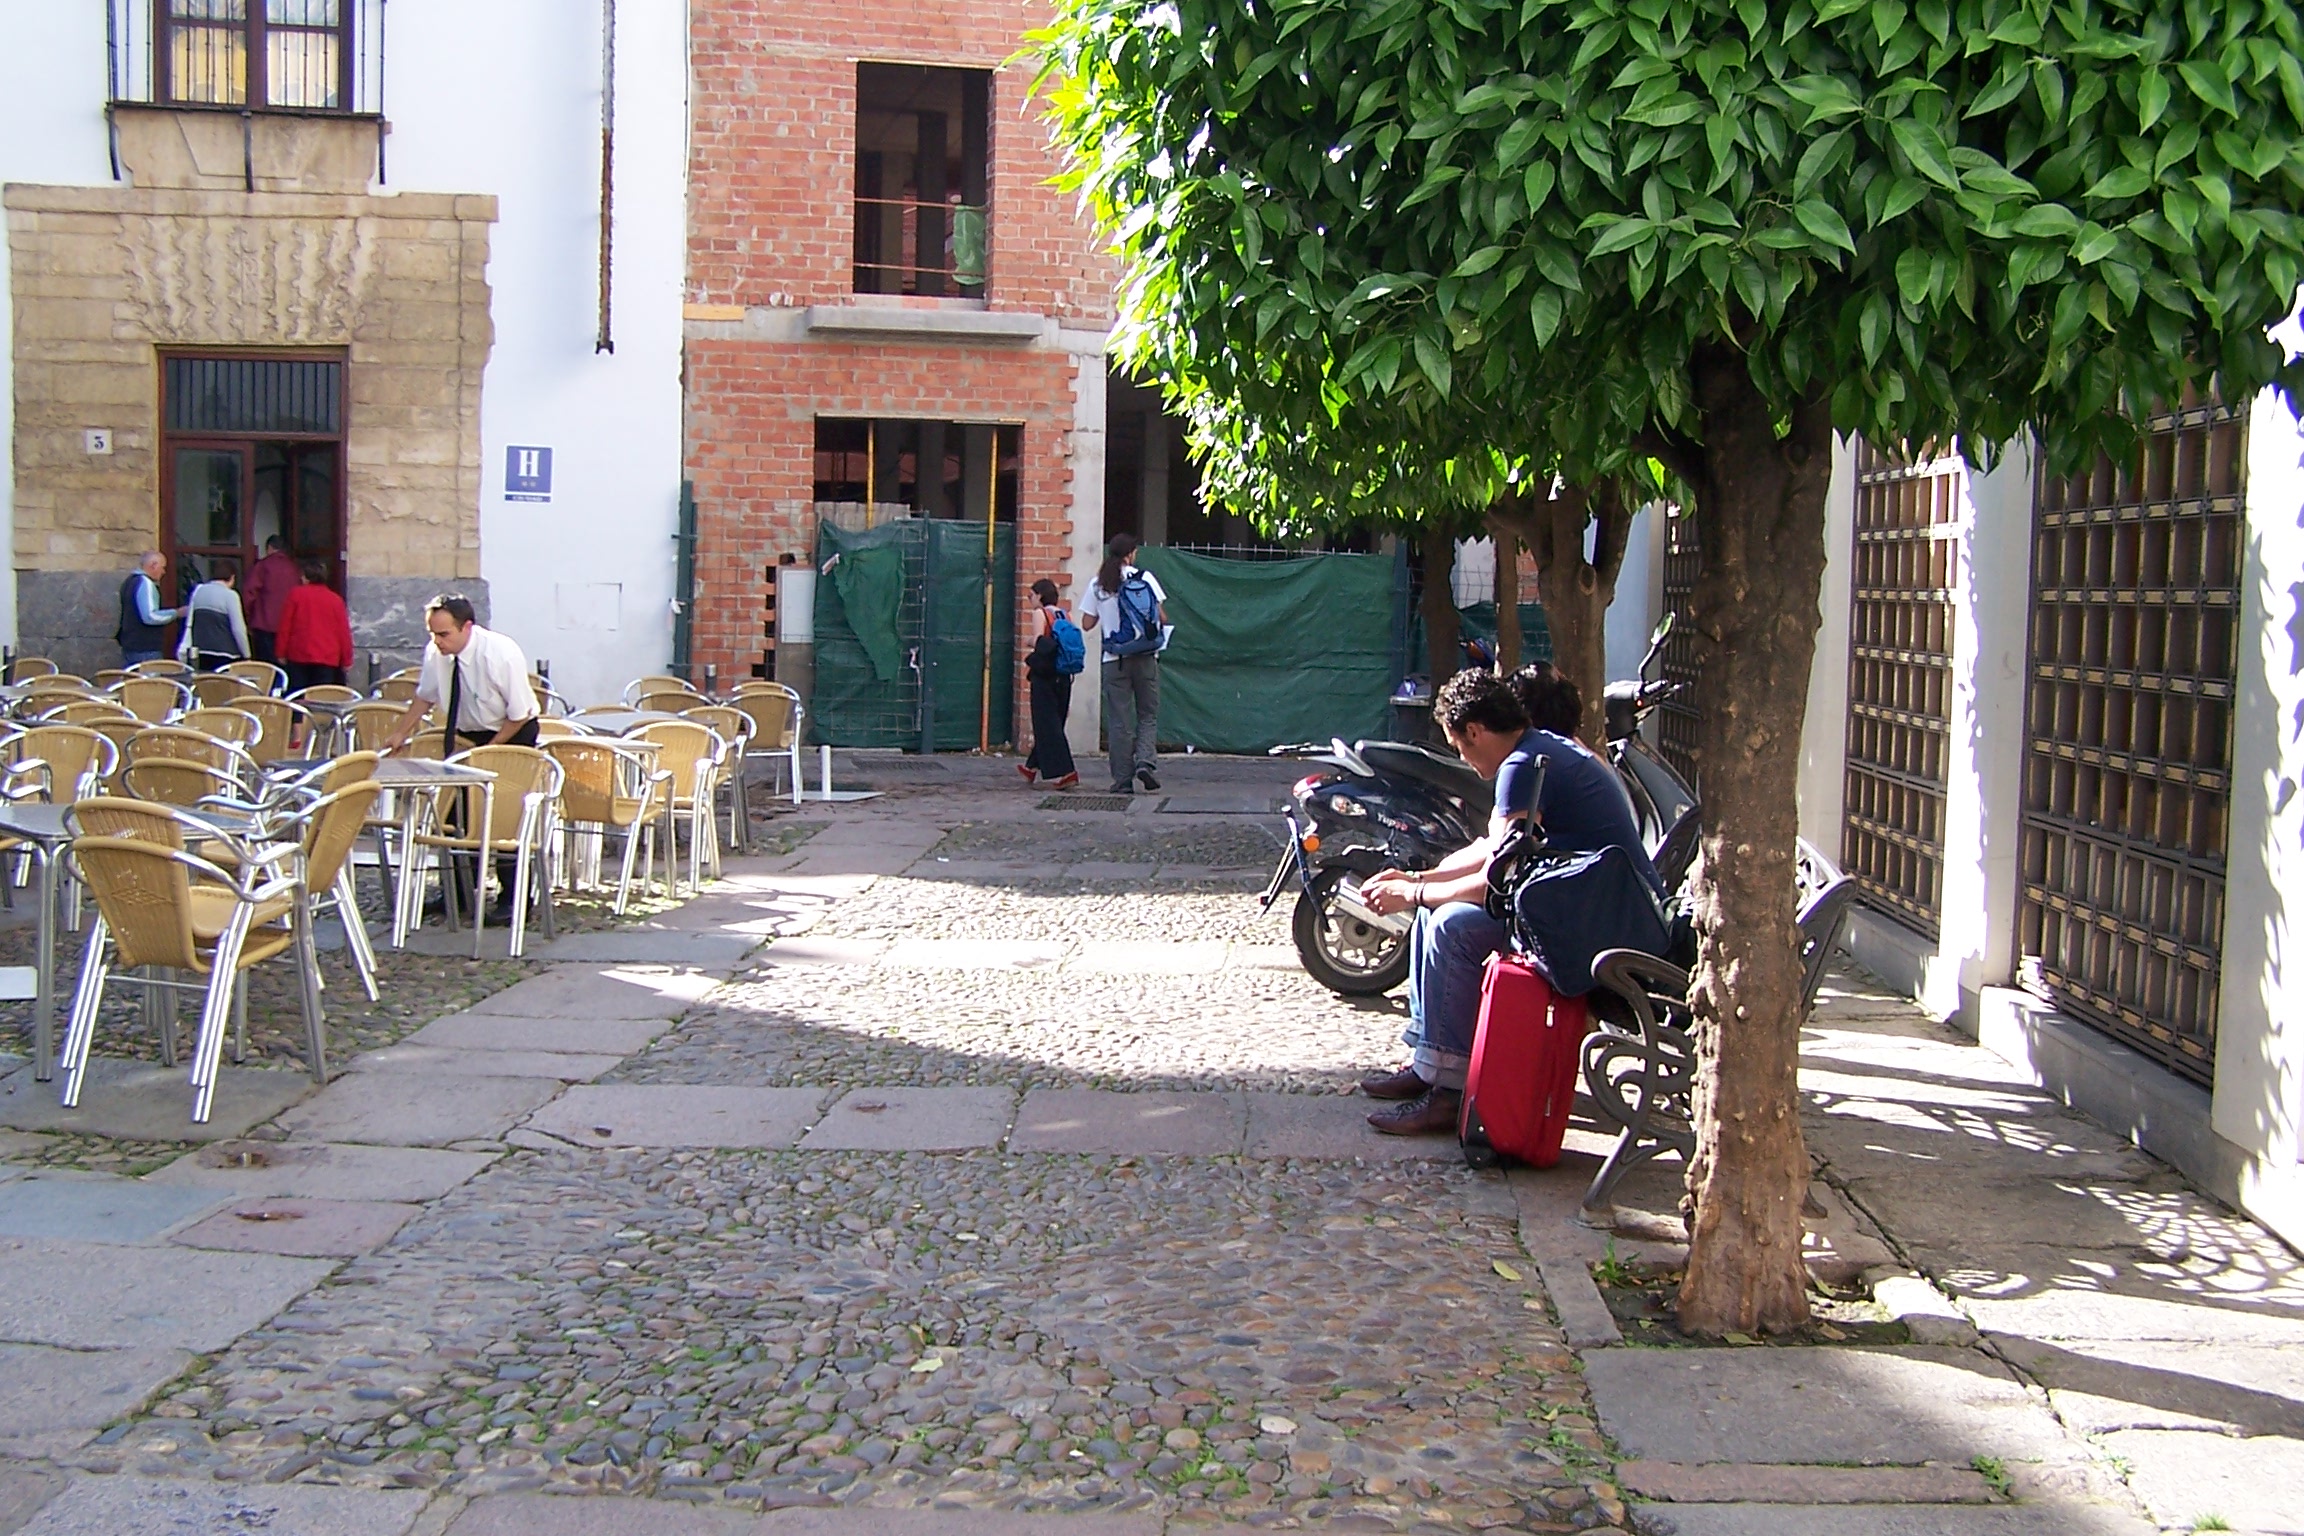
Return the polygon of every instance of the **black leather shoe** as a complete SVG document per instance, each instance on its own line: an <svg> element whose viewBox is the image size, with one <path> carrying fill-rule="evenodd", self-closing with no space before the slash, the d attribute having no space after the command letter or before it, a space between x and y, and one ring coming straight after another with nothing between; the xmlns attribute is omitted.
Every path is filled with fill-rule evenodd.
<svg viewBox="0 0 2304 1536"><path fill-rule="evenodd" d="M1390 1074L1371 1075L1360 1080L1359 1090L1369 1097L1381 1100L1405 1100L1415 1098L1425 1093L1432 1086L1409 1067Z"/></svg>
<svg viewBox="0 0 2304 1536"><path fill-rule="evenodd" d="M1121 782L1111 786L1107 793L1124 796L1132 795L1133 791L1132 785L1126 782Z"/></svg>
<svg viewBox="0 0 2304 1536"><path fill-rule="evenodd" d="M1366 1120L1380 1133L1398 1136L1424 1136L1456 1133L1462 1098L1461 1090L1432 1087L1415 1099L1368 1115Z"/></svg>
<svg viewBox="0 0 2304 1536"><path fill-rule="evenodd" d="M1156 791L1160 789L1160 784L1152 769L1148 768L1138 770L1137 779L1147 791Z"/></svg>

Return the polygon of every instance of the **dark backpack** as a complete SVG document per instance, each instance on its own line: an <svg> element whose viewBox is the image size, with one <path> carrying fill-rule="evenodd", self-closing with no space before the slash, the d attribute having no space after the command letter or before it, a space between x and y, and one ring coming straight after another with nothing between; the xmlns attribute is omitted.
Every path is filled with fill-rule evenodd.
<svg viewBox="0 0 2304 1536"><path fill-rule="evenodd" d="M1126 657L1152 653L1160 648L1162 636L1158 616L1159 605L1148 580L1141 571L1130 569L1125 574L1116 599L1117 621L1103 643L1103 651L1109 656Z"/></svg>
<svg viewBox="0 0 2304 1536"><path fill-rule="evenodd" d="M1055 645L1054 671L1060 675L1076 675L1084 671L1086 650L1084 635L1068 615L1058 611L1052 615L1050 629Z"/></svg>

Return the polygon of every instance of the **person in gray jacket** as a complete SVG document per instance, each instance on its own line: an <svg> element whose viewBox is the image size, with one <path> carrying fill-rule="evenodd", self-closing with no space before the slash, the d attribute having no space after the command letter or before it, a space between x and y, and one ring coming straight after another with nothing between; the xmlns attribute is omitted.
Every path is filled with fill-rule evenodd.
<svg viewBox="0 0 2304 1536"><path fill-rule="evenodd" d="M247 658L251 653L243 606L236 588L236 572L228 566L219 568L214 576L195 587L184 608L187 618L183 656L200 672L216 672L229 662Z"/></svg>

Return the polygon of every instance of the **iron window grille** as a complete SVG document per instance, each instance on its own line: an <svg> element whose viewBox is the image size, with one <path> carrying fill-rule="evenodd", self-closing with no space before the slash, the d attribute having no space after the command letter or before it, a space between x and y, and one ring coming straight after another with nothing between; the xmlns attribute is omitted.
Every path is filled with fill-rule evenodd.
<svg viewBox="0 0 2304 1536"><path fill-rule="evenodd" d="M1903 459L1859 440L1856 447L1842 863L1869 902L1933 938L1940 927L1953 621L1952 594L1957 584L1958 540L1964 526L1966 467L1957 456L1939 456L1930 448Z"/></svg>
<svg viewBox="0 0 2304 1536"><path fill-rule="evenodd" d="M2042 477L2036 499L2019 926L2020 981L2075 1016L2198 1083L2212 1077L2220 978L2243 533L2245 414L2217 403L2193 400L2151 419L2136 453L2123 465L2104 459L2072 477Z"/></svg>
<svg viewBox="0 0 2304 1536"><path fill-rule="evenodd" d="M107 0L107 37L110 97L112 103L242 111L366 115L382 112L385 0Z"/></svg>
<svg viewBox="0 0 2304 1536"><path fill-rule="evenodd" d="M1700 714L1696 699L1697 670L1694 629L1690 622L1692 598L1701 563L1695 517L1682 508L1668 508L1662 594L1663 611L1673 616L1674 628L1659 659L1663 679L1683 685L1665 699L1658 709L1657 741L1660 753L1691 786L1697 784L1697 736Z"/></svg>

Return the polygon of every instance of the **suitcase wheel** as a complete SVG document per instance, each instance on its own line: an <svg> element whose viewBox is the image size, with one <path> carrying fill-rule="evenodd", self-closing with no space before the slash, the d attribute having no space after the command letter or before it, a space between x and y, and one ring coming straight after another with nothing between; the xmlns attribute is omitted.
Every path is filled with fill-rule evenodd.
<svg viewBox="0 0 2304 1536"><path fill-rule="evenodd" d="M1460 1125L1460 1146L1468 1166L1478 1171L1496 1167L1501 1161L1500 1154L1490 1145L1476 1108L1468 1098L1465 1105L1463 1119Z"/></svg>

